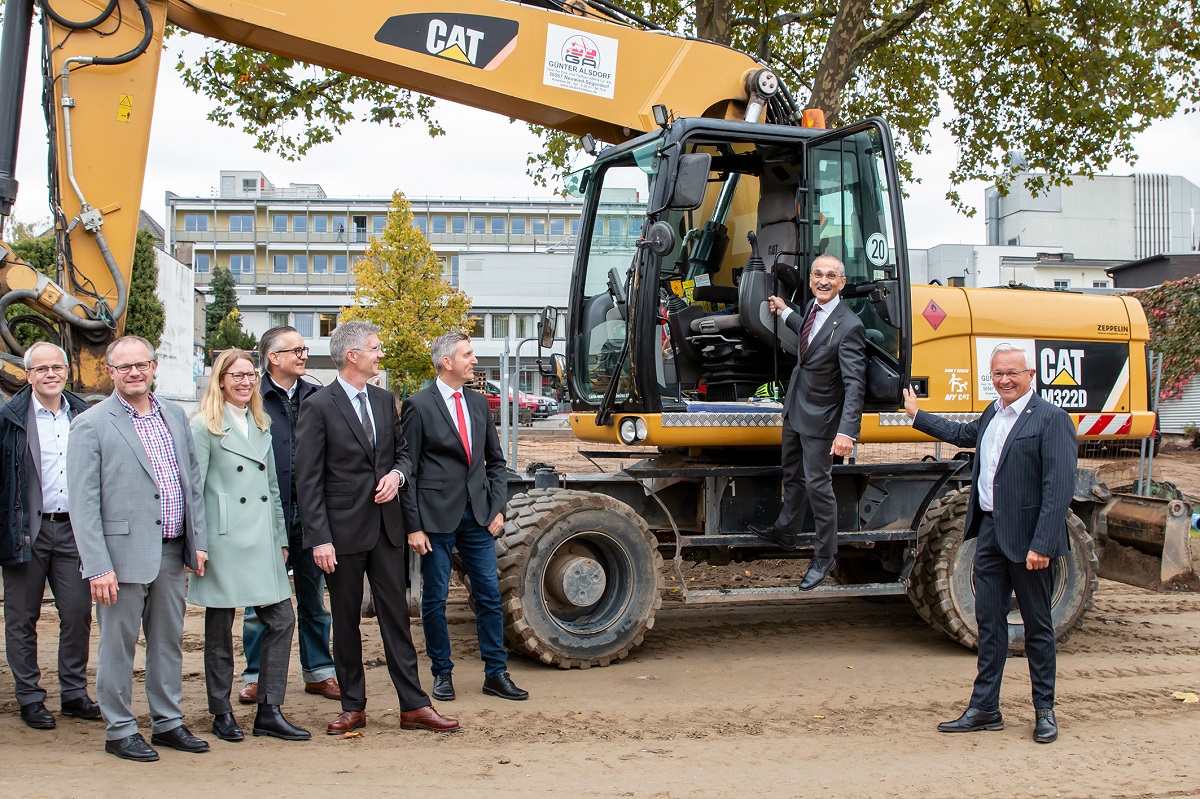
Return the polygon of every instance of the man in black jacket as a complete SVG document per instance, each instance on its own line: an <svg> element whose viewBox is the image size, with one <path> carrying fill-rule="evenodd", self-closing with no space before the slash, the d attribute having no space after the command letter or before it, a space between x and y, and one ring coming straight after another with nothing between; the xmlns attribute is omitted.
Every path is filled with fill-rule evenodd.
<svg viewBox="0 0 1200 799"><path fill-rule="evenodd" d="M271 418L271 434L282 505L289 538L289 566L292 570L295 584L300 659L306 692L339 701L341 695L330 650L331 616L324 602L325 579L322 571L314 565L311 549L303 548L301 518L295 484L294 460L296 427L301 403L321 387L305 380L308 349L298 331L290 326L278 326L264 332L259 344L259 364L264 374L260 384L264 409ZM248 663L242 677L246 685L239 694L239 701L245 705L257 702L257 685L260 649L264 629L253 608L245 608L242 646Z"/></svg>
<svg viewBox="0 0 1200 799"><path fill-rule="evenodd" d="M63 389L69 376L65 352L54 344L37 341L25 353L24 362L28 383L0 411L0 437L4 457L0 469L0 563L3 573L6 650L22 719L33 729L53 729L56 725L55 717L45 708L46 691L39 684L41 674L37 660L37 625L47 581L51 587L59 615L58 668L62 714L87 719L99 719L102 711L87 695L87 671L91 617L91 589L82 576L80 558L67 511L66 456L71 419L89 408L83 399Z"/></svg>

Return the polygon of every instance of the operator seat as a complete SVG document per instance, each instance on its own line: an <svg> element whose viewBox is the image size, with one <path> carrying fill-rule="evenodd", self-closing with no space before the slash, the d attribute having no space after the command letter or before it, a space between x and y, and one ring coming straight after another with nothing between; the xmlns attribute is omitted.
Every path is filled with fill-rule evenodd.
<svg viewBox="0 0 1200 799"><path fill-rule="evenodd" d="M785 352L795 356L798 351L798 335L784 324L778 323L769 309L768 299L772 294L787 297L793 294L798 285L798 269L800 237L796 197L797 184L789 180L781 181L769 167L760 178L761 194L758 206L759 228L756 251L762 257L756 260L753 255L743 271L738 291L738 310L743 328L753 337L772 348L777 342Z"/></svg>

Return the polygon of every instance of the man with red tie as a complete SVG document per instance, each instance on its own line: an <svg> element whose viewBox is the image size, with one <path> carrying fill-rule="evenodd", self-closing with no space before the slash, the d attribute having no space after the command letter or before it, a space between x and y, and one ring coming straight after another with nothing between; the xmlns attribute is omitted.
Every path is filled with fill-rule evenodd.
<svg viewBox="0 0 1200 799"><path fill-rule="evenodd" d="M404 401L400 421L412 460L411 490L401 496L410 549L422 556L422 620L434 684L432 695L441 702L455 699L449 636L445 612L451 566L451 549L457 549L470 584L475 607L478 642L485 667L483 693L511 700L525 700L529 694L515 685L508 673L494 539L503 530L507 488L507 466L485 396L464 387L473 379L477 361L468 336L454 331L436 338L431 345L431 358L439 374L430 386Z"/></svg>

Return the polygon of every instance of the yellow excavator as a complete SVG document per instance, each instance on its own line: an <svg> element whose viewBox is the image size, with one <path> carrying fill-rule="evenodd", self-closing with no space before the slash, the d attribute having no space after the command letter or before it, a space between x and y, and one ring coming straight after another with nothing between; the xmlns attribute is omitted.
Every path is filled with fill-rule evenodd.
<svg viewBox="0 0 1200 799"><path fill-rule="evenodd" d="M604 665L628 655L650 630L662 598L664 553L681 576L684 559L715 564L789 556L747 533L747 524L773 519L780 501L780 389L795 362L796 339L764 310L770 293L806 301L808 266L822 252L843 260L849 280L843 296L867 327L869 364L862 443L923 441L898 410L902 386L915 385L927 409L971 419L993 399L986 358L997 342L1024 342L1038 357L1040 395L1073 413L1082 438L1141 438L1151 433L1145 316L1134 300L1004 288L970 289L910 285L901 193L891 132L876 118L831 131L799 107L768 66L732 49L659 30L607 0L516 3L493 0L361 2L339 14L315 0L41 0L43 96L52 150L49 172L57 245L57 278L47 278L4 248L0 274L0 364L9 389L23 382L20 345L2 312L17 301L38 310L71 355L72 387L83 394L108 391L103 349L122 330L165 24L582 135L596 162L568 177L567 189L585 201L565 324L569 349L556 368L570 395L570 425L580 439L646 457L618 474L566 475L547 467L530 477L512 476L506 533L497 541L508 643L513 649L562 668ZM928 623L966 645L975 645L970 542L961 537L969 469L963 459L876 463L855 459L834 468L839 508L839 581L803 597L908 595ZM1102 553L1112 576L1162 589L1196 588L1184 501L1116 493L1092 470L1080 470L1069 530L1072 551L1055 564L1054 624L1061 637L1080 624L1091 602ZM34 13L34 0L6 0L0 40L0 218L11 213L24 73ZM689 591L680 579L684 602L715 603L803 598L794 587ZM1013 608L1010 641L1014 651L1024 646L1019 609ZM546 343L555 335L549 312L542 327Z"/></svg>

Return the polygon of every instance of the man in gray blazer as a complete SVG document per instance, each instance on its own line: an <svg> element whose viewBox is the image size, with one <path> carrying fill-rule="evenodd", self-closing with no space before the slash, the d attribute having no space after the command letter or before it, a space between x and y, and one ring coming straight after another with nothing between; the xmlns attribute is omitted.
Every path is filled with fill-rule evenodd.
<svg viewBox="0 0 1200 799"><path fill-rule="evenodd" d="M798 360L790 381L783 414L781 465L783 469L783 504L773 526L748 525L751 532L770 540L785 549L795 549L807 504L812 508L818 540L811 563L798 588L809 591L822 583L833 569L837 548L837 504L832 481L833 458L850 455L860 430L865 391L866 354L864 325L851 309L840 301L839 293L846 284L844 265L835 256L821 255L812 262L809 285L814 298L802 314L796 313L780 297L770 296L771 310L798 335Z"/></svg>
<svg viewBox="0 0 1200 799"><path fill-rule="evenodd" d="M116 388L113 395L74 419L67 457L70 512L84 577L89 580L100 629L97 675L98 700L106 723L106 751L128 760L153 762L159 755L138 732L131 704L134 657L140 628L144 629L146 644L145 689L152 719L152 743L189 752L206 752L208 743L192 735L182 721L182 637L185 608L186 571L203 575L207 554L205 513L195 449L183 409L159 399L150 391L158 364L151 344L137 336L126 336L113 341L106 353L107 368Z"/></svg>
<svg viewBox="0 0 1200 799"><path fill-rule="evenodd" d="M1066 521L1074 491L1077 456L1076 426L1068 413L1038 397L1032 389L1035 364L1032 354L1018 346L1002 344L993 351L990 377L999 397L975 422L955 423L919 409L915 392L905 388L905 412L912 418L914 429L960 447L975 447L970 497L964 530L964 539L977 538L974 566L977 623L979 631L977 676L969 706L959 719L940 724L938 730L948 733L1003 729L1003 721L998 702L1009 641L1007 618L1015 591L1023 622L1035 713L1034 741L1047 744L1057 739L1058 730L1053 708L1056 664L1055 639L1051 600L1053 577L1050 562L1067 552Z"/></svg>

